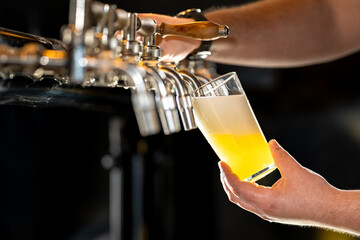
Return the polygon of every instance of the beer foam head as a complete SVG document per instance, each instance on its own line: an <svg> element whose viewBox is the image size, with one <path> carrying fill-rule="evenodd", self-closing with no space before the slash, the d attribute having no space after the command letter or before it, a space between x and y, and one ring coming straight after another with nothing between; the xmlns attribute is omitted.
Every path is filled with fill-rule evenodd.
<svg viewBox="0 0 360 240"><path fill-rule="evenodd" d="M197 123L201 131L206 131L207 133L220 134L249 134L260 131L255 117L245 95L231 95L229 96L203 97L197 97L193 98L193 102Z"/></svg>

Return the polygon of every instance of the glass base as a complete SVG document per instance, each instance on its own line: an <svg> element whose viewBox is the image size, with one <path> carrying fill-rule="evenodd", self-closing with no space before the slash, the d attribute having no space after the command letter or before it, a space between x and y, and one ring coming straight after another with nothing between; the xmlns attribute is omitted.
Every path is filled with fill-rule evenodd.
<svg viewBox="0 0 360 240"><path fill-rule="evenodd" d="M270 165L263 169L252 175L243 181L254 182L264 177L276 169L276 166L273 164Z"/></svg>

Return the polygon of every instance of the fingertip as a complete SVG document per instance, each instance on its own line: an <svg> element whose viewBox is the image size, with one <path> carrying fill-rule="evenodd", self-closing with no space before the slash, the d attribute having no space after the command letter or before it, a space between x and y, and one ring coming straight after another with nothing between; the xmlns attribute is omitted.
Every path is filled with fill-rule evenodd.
<svg viewBox="0 0 360 240"><path fill-rule="evenodd" d="M269 147L271 152L274 158L275 157L276 159L275 154L277 157L280 153L280 155L284 155L285 153L287 154L286 150L274 139L273 139L269 141ZM275 159L274 159L275 161L277 160Z"/></svg>
<svg viewBox="0 0 360 240"><path fill-rule="evenodd" d="M237 177L238 178L236 174L235 175L231 168L227 163L223 161L219 161L218 164L219 167L222 175L223 175L225 179L231 179L231 181L236 181Z"/></svg>
<svg viewBox="0 0 360 240"><path fill-rule="evenodd" d="M219 161L218 164L219 169L221 170L221 162L223 161Z"/></svg>
<svg viewBox="0 0 360 240"><path fill-rule="evenodd" d="M223 161L219 161L218 164L219 169L222 170Z"/></svg>
<svg viewBox="0 0 360 240"><path fill-rule="evenodd" d="M221 170L221 174L219 174L223 177L224 183L225 181L228 187L237 185L239 186L242 185L258 186L258 184L254 183L246 182L248 181L243 181L234 173L229 165L224 161L219 161L218 165Z"/></svg>
<svg viewBox="0 0 360 240"><path fill-rule="evenodd" d="M269 144L272 148L277 149L281 149L282 148L278 142L274 139L271 139L269 142Z"/></svg>
<svg viewBox="0 0 360 240"><path fill-rule="evenodd" d="M221 161L222 166L224 166L230 168L230 165L226 162L225 161Z"/></svg>
<svg viewBox="0 0 360 240"><path fill-rule="evenodd" d="M273 139L269 141L269 145L275 164L279 170L282 176L284 176L285 173L290 166L294 166L293 162L294 163L298 164L294 158L275 140Z"/></svg>
<svg viewBox="0 0 360 240"><path fill-rule="evenodd" d="M218 164L219 167L222 172L232 172L231 167L224 161L219 161Z"/></svg>

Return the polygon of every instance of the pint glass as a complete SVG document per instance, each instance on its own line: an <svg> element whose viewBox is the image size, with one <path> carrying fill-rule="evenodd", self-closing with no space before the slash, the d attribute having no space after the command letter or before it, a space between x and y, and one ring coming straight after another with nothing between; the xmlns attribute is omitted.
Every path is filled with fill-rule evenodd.
<svg viewBox="0 0 360 240"><path fill-rule="evenodd" d="M224 161L230 165L233 171L240 179L245 181L254 182L265 176L276 168L274 163L270 150L255 116L253 112L238 78L234 71L214 79L192 92L192 98L197 125L220 159Z"/></svg>

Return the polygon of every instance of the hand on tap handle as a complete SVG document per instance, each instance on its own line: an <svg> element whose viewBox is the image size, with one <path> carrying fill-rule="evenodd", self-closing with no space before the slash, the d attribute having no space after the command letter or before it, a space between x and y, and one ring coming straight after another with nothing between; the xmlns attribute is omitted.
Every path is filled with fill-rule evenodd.
<svg viewBox="0 0 360 240"><path fill-rule="evenodd" d="M229 33L229 29L227 26L207 21L200 21L196 23L194 19L186 18L178 18L157 14L138 14L138 18L144 19L149 18L157 21L157 33L162 36L157 39L157 44L159 44L162 50L162 56L161 61L175 62L183 59L200 46L200 40L214 40L227 37Z"/></svg>
<svg viewBox="0 0 360 240"><path fill-rule="evenodd" d="M160 45L162 53L161 61L170 62L175 62L179 61L183 59L192 52L200 46L201 41L191 38L181 36L177 36L173 35L174 36L168 36L164 38L160 37L157 38L157 44ZM138 14L138 17L142 19L144 18L148 18L156 20L157 24L160 25L163 23L170 25L175 25L180 24L191 23L195 21L193 19L185 18L177 18L169 16L158 14Z"/></svg>

